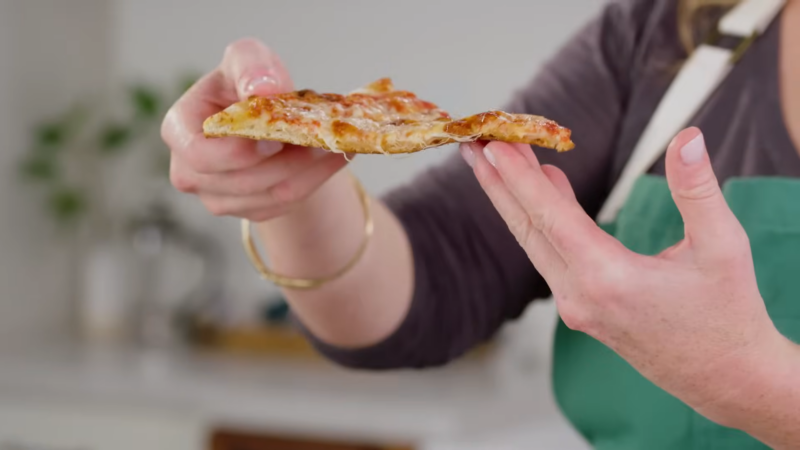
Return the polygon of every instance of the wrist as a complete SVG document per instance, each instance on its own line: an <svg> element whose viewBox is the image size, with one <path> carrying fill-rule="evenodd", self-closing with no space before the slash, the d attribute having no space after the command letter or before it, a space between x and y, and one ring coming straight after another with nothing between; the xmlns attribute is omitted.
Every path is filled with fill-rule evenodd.
<svg viewBox="0 0 800 450"><path fill-rule="evenodd" d="M326 274L347 263L363 243L365 236L364 212L358 193L348 173L343 170L333 176L306 199L294 205L290 211L271 220L253 225L258 238L262 242L273 269L295 276L309 277L315 274Z"/></svg>
<svg viewBox="0 0 800 450"><path fill-rule="evenodd" d="M342 170L323 183L310 195L301 201L295 202L282 214L266 221L254 224L255 228L267 245L271 245L271 240L282 241L290 237L294 240L304 235L306 239L318 239L322 231L326 229L330 230L345 225L346 221L358 222L361 217L357 194L346 170ZM336 232L338 236L341 231L340 227Z"/></svg>
<svg viewBox="0 0 800 450"><path fill-rule="evenodd" d="M796 409L800 401L800 385L797 381L800 373L800 347L785 337L771 324L758 344L744 352L724 368L719 368L716 376L709 381L715 384L716 400L696 409L699 413L724 426L750 432L773 420L786 409Z"/></svg>

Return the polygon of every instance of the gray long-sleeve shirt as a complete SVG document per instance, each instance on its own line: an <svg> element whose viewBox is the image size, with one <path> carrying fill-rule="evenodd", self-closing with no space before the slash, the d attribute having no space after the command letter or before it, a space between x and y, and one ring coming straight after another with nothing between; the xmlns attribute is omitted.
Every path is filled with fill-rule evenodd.
<svg viewBox="0 0 800 450"><path fill-rule="evenodd" d="M518 317L531 301L549 296L549 289L486 196L471 170L457 155L417 177L413 182L392 192L384 199L406 229L414 252L415 286L411 308L401 326L388 338L375 346L355 350L337 348L310 337L317 350L339 364L367 369L418 368L444 364L492 337L505 322ZM546 116L572 129L576 149L561 154L545 149L533 149L542 163L557 165L566 173L584 210L593 217L597 213L686 54L677 35L677 0L621 0L612 2L556 54L529 85L518 91L505 110ZM719 181L738 176L800 176L800 158L782 118L779 93L778 58L780 20L776 20L763 37L758 40L691 124L702 128ZM664 174L663 158L650 171L654 174Z"/></svg>

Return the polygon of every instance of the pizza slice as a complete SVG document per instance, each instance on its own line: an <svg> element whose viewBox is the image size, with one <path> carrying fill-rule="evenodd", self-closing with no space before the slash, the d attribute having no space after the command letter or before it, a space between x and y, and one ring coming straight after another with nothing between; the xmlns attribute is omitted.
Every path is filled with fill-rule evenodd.
<svg viewBox="0 0 800 450"><path fill-rule="evenodd" d="M501 111L489 111L456 120L436 105L418 98L413 93L395 89L390 79L383 78L346 95L321 93L309 89L262 97L255 97L236 103L207 119L203 124L204 134L208 137L234 136L258 140L273 140L301 146L322 148L333 152L369 154L392 154L411 153L451 143L481 140L494 140L529 144L565 152L574 148L570 131L551 120L536 115L512 114Z"/></svg>

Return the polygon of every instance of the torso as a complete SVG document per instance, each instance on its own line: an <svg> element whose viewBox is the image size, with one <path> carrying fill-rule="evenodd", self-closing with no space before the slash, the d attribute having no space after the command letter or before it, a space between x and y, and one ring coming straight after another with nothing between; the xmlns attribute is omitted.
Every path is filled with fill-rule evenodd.
<svg viewBox="0 0 800 450"><path fill-rule="evenodd" d="M800 47L780 44L800 40L800 27L783 25L798 23L800 2L792 1L787 9L752 46L716 92L689 124L700 128L704 133L717 177L723 182L732 177L780 176L785 177L800 177L800 145L793 144L800 141L800 84L790 82L800 76ZM641 59L636 63L633 87L627 110L635 112L624 119L617 146L615 169L618 175L676 72L670 70L685 56L674 31L675 2L662 2L666 7L654 12L659 23L645 40ZM651 170L652 175L665 175L663 157Z"/></svg>

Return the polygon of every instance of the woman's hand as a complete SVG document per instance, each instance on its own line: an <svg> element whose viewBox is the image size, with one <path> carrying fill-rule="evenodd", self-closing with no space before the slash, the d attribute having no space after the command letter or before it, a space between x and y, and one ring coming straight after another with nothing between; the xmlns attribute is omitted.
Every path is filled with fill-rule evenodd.
<svg viewBox="0 0 800 450"><path fill-rule="evenodd" d="M279 142L250 140L234 138L206 139L202 131L202 124L205 119L235 102L243 100L252 95L265 95L293 90L293 85L288 73L278 57L268 48L256 40L244 39L233 43L226 50L221 64L195 84L168 112L162 125L162 137L171 150L171 182L181 192L197 194L210 213L246 218L256 222L262 222L284 214L307 198L321 185L346 164L345 158L322 150L283 145Z"/></svg>
<svg viewBox="0 0 800 450"><path fill-rule="evenodd" d="M282 145L276 142L229 138L205 139L202 130L203 120L234 103L254 95L265 95L293 90L294 86L286 70L276 55L257 40L245 39L229 45L220 65L194 85L169 111L162 126L162 135L171 150L171 181L178 190L197 195L211 213L245 218L257 223L253 227L274 271L290 277L317 278L336 273L351 260L366 237L362 205L350 179L342 169L348 161L341 155L316 149ZM294 314L313 335L325 343L343 347L370 346L385 339L402 321L411 302L413 287L413 263L410 245L401 224L383 204L373 200L372 209L375 230L366 251L349 271L334 281L314 290L283 290Z"/></svg>
<svg viewBox="0 0 800 450"><path fill-rule="evenodd" d="M646 377L713 420L736 427L746 421L756 422L753 408L744 403L756 401L800 365L800 354L796 346L779 334L768 315L757 286L748 237L726 203L710 164L702 135L696 128L681 132L670 145L666 158L668 184L685 223L685 239L656 256L643 256L630 251L598 227L581 208L564 173L553 166L541 166L528 146L496 142L461 146L465 159L473 165L480 183L539 272L551 287L560 314L567 327L587 333L613 349Z"/></svg>

